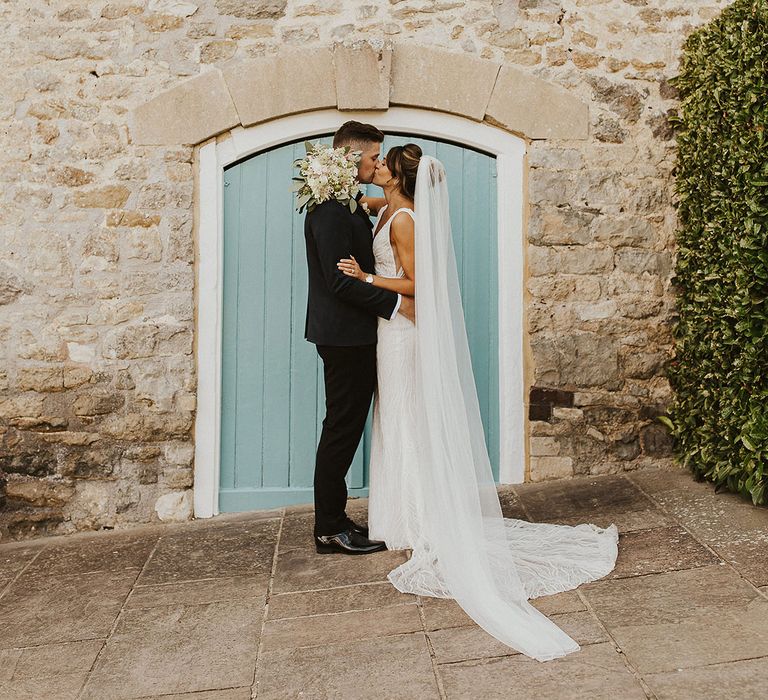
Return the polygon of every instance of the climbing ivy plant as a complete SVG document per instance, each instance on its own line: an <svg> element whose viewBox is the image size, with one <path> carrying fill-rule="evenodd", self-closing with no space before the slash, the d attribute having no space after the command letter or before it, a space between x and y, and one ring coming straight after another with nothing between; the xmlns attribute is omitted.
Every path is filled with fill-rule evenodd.
<svg viewBox="0 0 768 700"><path fill-rule="evenodd" d="M676 187L679 225L674 283L678 293L678 317L674 331L676 355L667 372L675 395L665 422L675 435L675 455L698 475L722 487L748 495L755 504L766 504L768 491L768 134L768 0L737 0L709 24L691 34L686 41L679 74L673 81L680 94L680 113L673 118L678 144Z"/></svg>

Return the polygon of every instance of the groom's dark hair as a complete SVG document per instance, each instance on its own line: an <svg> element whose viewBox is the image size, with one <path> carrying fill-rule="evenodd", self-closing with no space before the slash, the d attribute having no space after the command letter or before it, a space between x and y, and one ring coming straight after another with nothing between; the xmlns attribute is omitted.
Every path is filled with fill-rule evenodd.
<svg viewBox="0 0 768 700"><path fill-rule="evenodd" d="M361 146L368 143L383 143L385 136L383 132L373 125L350 120L341 125L335 133L333 141L333 147L336 148L347 145L352 146Z"/></svg>

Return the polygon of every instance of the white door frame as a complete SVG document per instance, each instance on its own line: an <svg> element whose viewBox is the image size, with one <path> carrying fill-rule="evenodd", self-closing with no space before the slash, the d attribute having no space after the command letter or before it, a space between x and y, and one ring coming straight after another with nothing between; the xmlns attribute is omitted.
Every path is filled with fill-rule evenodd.
<svg viewBox="0 0 768 700"><path fill-rule="evenodd" d="M495 127L449 114L410 108L393 107L386 111L341 111L330 109L289 116L249 128L237 127L201 146L198 155L198 233L196 358L197 362L197 408L195 425L194 494L194 517L203 518L218 514L220 455L220 422L223 272L223 168L235 161L286 142L333 131L346 120L353 119L374 124L386 131L396 131L451 141L490 153L497 158L497 226L499 269L499 354L500 408L499 419L500 453L499 479L500 483L522 483L525 470L525 407L523 359L524 162L526 147L524 140Z"/></svg>

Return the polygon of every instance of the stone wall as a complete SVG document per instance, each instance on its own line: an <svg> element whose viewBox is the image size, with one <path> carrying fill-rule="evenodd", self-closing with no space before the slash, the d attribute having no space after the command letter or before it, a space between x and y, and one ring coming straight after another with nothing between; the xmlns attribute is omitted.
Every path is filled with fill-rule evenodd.
<svg viewBox="0 0 768 700"><path fill-rule="evenodd" d="M364 39L380 47L392 41L438 47L504 63L564 88L590 105L590 136L580 141L535 140L530 143L527 309L531 480L631 469L669 459L671 443L653 417L664 410L670 391L662 372L671 347L674 210L671 205L674 146L666 115L676 104L670 84L683 38L728 3L724 0L482 0L434 2L407 0L296 2L260 0L32 1L2 5L4 36L0 84L2 206L0 212L0 537L17 538L191 517L195 401L194 320L194 147L137 146L129 127L129 112L184 79L229 60L259 57L289 47L327 46Z"/></svg>

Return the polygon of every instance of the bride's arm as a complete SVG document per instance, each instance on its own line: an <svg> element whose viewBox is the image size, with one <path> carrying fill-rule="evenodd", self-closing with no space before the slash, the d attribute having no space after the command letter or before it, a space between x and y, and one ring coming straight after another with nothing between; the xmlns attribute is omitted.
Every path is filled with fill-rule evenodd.
<svg viewBox="0 0 768 700"><path fill-rule="evenodd" d="M414 227L412 218L406 214L399 214L391 221L391 233L394 239L400 263L406 276L402 278L391 278L374 275L372 285L399 293L406 296L414 296L415 292L414 232ZM339 260L338 267L344 274L364 281L368 273L362 271L355 257Z"/></svg>
<svg viewBox="0 0 768 700"><path fill-rule="evenodd" d="M414 219L406 213L399 213L393 218L390 229L400 264L406 277L396 280L407 284L411 291L395 290L413 297L415 293L415 267L414 244ZM387 288L391 288L384 285L378 285Z"/></svg>
<svg viewBox="0 0 768 700"><path fill-rule="evenodd" d="M375 197L364 196L359 199L361 204L364 203L367 205L372 215L377 215L379 211L386 203L386 199L382 197L379 198Z"/></svg>

